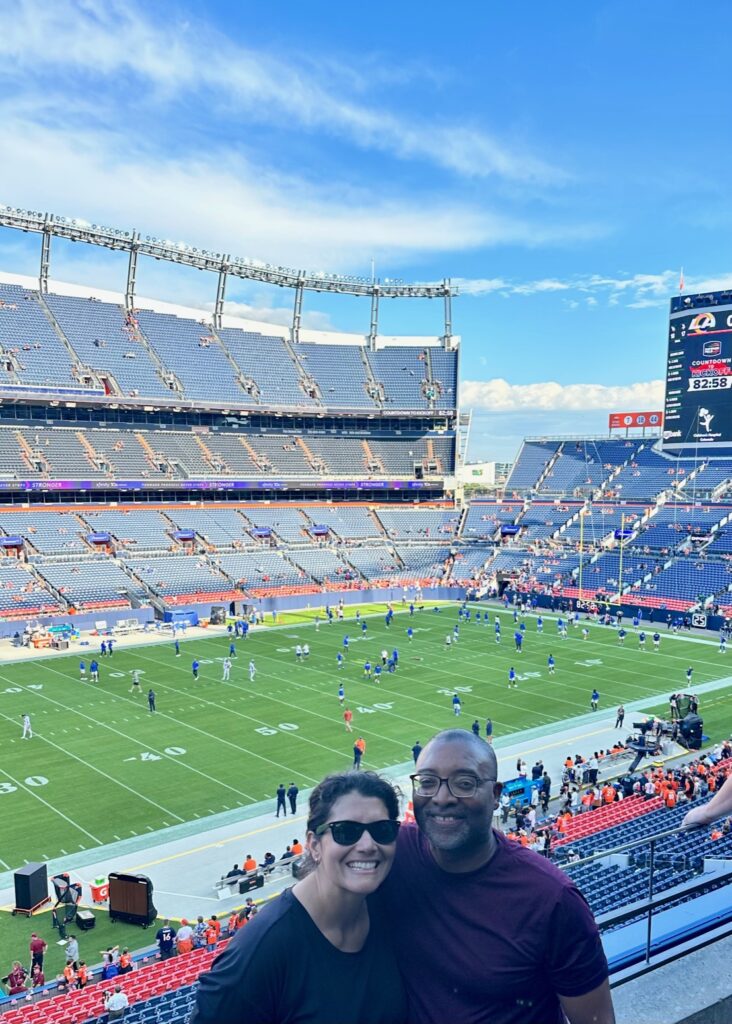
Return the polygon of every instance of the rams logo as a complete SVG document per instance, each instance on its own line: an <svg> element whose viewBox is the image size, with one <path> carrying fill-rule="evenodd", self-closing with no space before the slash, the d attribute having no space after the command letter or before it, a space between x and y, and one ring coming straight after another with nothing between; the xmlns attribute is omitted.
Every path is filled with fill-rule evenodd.
<svg viewBox="0 0 732 1024"><path fill-rule="evenodd" d="M714 315L708 312L704 312L696 315L689 324L689 331L694 331L699 332L711 330L716 326L716 321Z"/></svg>

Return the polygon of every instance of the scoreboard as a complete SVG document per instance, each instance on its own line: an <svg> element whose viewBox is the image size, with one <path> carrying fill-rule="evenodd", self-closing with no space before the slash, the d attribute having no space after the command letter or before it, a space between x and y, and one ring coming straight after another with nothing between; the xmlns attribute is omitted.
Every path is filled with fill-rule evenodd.
<svg viewBox="0 0 732 1024"><path fill-rule="evenodd" d="M732 447L732 294L727 293L704 295L704 302L693 296L672 300L669 330L663 446L670 449L702 445L724 448Z"/></svg>

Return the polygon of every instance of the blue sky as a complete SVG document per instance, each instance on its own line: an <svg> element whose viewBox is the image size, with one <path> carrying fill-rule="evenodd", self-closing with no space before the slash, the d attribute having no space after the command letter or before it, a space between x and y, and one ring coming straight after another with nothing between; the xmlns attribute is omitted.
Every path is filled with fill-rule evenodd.
<svg viewBox="0 0 732 1024"><path fill-rule="evenodd" d="M730 167L732 142L721 124L730 91L728 6L711 0L697 32L681 2L568 1L560 5L464 3L431 14L422 4L372 2L363 12L326 3L129 3L122 0L8 0L0 36L0 106L3 158L0 162L0 202L77 217L310 270L368 274L374 258L379 276L418 280L454 279L462 291L453 308L454 331L462 336L463 401L475 409L470 458L512 458L524 434L603 432L608 411L662 407L667 309L683 265L687 291L732 284ZM121 290L125 268L121 257L57 242L52 274L61 279ZM214 278L153 263L140 267L139 293L200 306L213 299ZM306 325L366 332L370 310L364 301L314 296L306 298ZM441 304L383 303L383 333L442 333ZM281 290L231 284L228 297L239 312L285 323L292 297ZM37 240L0 230L0 270L36 274Z"/></svg>

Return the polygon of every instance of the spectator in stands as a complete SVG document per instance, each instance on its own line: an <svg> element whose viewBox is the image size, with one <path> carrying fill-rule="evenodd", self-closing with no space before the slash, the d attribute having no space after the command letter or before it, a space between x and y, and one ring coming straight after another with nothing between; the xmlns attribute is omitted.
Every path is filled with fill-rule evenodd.
<svg viewBox="0 0 732 1024"><path fill-rule="evenodd" d="M194 948L202 948L205 944L205 937L206 925L203 916L198 915L196 924L194 928L193 940Z"/></svg>
<svg viewBox="0 0 732 1024"><path fill-rule="evenodd" d="M732 775L731 773L715 795L708 803L690 810L683 819L682 826L686 828L709 825L718 818L728 814L732 812Z"/></svg>
<svg viewBox="0 0 732 1024"><path fill-rule="evenodd" d="M391 784L370 772L349 772L327 777L311 793L307 830L307 845L311 869L303 879L268 905L234 936L210 972L201 977L191 1024L238 1024L240 1020L281 1021L293 1018L314 1022L337 1019L342 1024L401 1022L406 1019L406 1002L395 955L381 916L367 899L385 879L393 862L399 825L397 796Z"/></svg>
<svg viewBox="0 0 732 1024"><path fill-rule="evenodd" d="M190 952L193 947L193 929L186 918L181 919L181 927L178 929L176 937L176 947L179 955Z"/></svg>
<svg viewBox="0 0 732 1024"><path fill-rule="evenodd" d="M37 963L34 963L32 968L31 977L31 984L34 989L41 988L45 985L45 976L41 965Z"/></svg>
<svg viewBox="0 0 732 1024"><path fill-rule="evenodd" d="M12 996L22 994L27 991L27 972L20 962L16 960L13 964L12 968L7 977L4 981L7 987L8 994Z"/></svg>
<svg viewBox="0 0 732 1024"><path fill-rule="evenodd" d="M107 1012L109 1021L122 1020L130 1002L118 983L115 987L113 992L106 992L103 997L104 1001L104 1008Z"/></svg>
<svg viewBox="0 0 732 1024"><path fill-rule="evenodd" d="M570 879L547 861L491 829L497 764L493 748L467 731L451 730L438 734L424 749L412 777L417 828L406 826L401 830L395 867L382 888L384 906L400 950L399 961L410 1000L410 1017L426 1024L451 1022L544 1024L562 1019L562 1010L572 1024L612 1024L614 1019L606 961L595 922L588 906Z"/></svg>
<svg viewBox="0 0 732 1024"><path fill-rule="evenodd" d="M175 944L176 930L170 924L169 920L165 919L162 926L156 934L156 938L161 960L167 960L175 955Z"/></svg>

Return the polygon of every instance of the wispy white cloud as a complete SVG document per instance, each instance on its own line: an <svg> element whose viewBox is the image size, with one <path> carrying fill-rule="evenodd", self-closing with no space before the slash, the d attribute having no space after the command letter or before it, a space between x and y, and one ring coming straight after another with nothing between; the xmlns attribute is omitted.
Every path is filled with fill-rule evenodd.
<svg viewBox="0 0 732 1024"><path fill-rule="evenodd" d="M282 307L264 303L249 303L238 301L226 301L224 307L225 314L253 321L258 321L288 327L292 327L293 313L292 308ZM328 313L316 310L304 310L301 319L301 324L303 328L321 331L332 331L336 329ZM206 308L212 312L214 307L213 303L207 303Z"/></svg>
<svg viewBox="0 0 732 1024"><path fill-rule="evenodd" d="M50 4L35 0L13 0L4 15L0 44L0 62L32 75L40 69L103 77L133 75L156 91L158 101L177 99L191 93L208 93L214 103L227 107L233 120L242 116L269 124L277 122L308 131L324 130L364 149L383 151L400 159L427 161L464 177L497 177L520 183L561 183L568 174L529 151L498 139L481 127L456 120L448 122L403 116L387 107L381 98L367 102L359 98L382 80L371 60L365 62L364 74L358 75L358 57L340 65L332 58L320 63L303 53L266 53L236 45L209 25L168 18L158 25L143 8L123 0L55 0Z"/></svg>
<svg viewBox="0 0 732 1024"><path fill-rule="evenodd" d="M428 203L362 192L331 182L318 188L292 176L274 173L224 149L199 152L187 159L161 155L127 133L41 124L15 117L11 101L0 102L4 147L14 158L3 166L3 201L36 209L42 195L46 210L144 231L266 261L312 269L365 271L372 256L393 267L416 254L444 253L500 244L534 244L539 230L526 221L478 209L447 199ZM541 229L545 239L565 237L565 227Z"/></svg>
<svg viewBox="0 0 732 1024"><path fill-rule="evenodd" d="M501 377L485 381L464 381L461 388L461 405L496 413L507 413L516 412L532 414L538 411L564 411L581 412L594 410L662 408L665 384L661 379L627 385L579 384L563 385L553 381L530 384L511 384Z"/></svg>
<svg viewBox="0 0 732 1024"><path fill-rule="evenodd" d="M665 306L670 297L679 293L680 272L668 269L655 273L641 273L613 276L596 274L575 276L564 279L544 278L524 282L502 278L475 279L457 278L452 281L463 295L480 296L495 293L507 298L514 296L530 296L549 293L568 293L564 300L566 308L576 309L583 305L593 307L603 300L610 306L623 305L633 310ZM732 288L732 273L726 273L712 278L686 276L685 289L686 293L698 293Z"/></svg>

